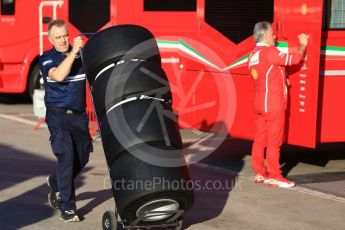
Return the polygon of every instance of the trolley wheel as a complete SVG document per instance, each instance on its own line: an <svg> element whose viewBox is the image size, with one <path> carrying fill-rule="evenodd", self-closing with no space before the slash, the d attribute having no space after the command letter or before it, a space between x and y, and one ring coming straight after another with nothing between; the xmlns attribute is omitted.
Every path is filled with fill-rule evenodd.
<svg viewBox="0 0 345 230"><path fill-rule="evenodd" d="M179 220L177 223L179 224L173 229L176 230L182 230L183 228L182 229L183 225L183 220Z"/></svg>
<svg viewBox="0 0 345 230"><path fill-rule="evenodd" d="M117 230L118 220L117 221L117 216L114 212L110 211L106 211L103 215L102 220L102 224L103 230Z"/></svg>

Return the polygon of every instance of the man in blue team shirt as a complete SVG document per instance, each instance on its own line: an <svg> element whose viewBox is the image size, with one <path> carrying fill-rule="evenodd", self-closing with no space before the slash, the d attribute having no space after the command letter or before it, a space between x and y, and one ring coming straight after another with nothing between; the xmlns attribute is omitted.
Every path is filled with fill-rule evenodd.
<svg viewBox="0 0 345 230"><path fill-rule="evenodd" d="M51 135L50 140L52 150L57 159L57 169L46 179L50 190L48 197L49 204L54 208L59 208L61 212L60 219L66 222L78 222L79 218L76 212L74 179L87 163L89 159L89 155L92 150L92 142L88 128L88 119L85 113L85 74L82 68L82 62L79 51L83 45L83 41L80 35L73 39L73 48L69 43L69 37L67 25L64 21L57 19L50 22L48 26L48 38L53 48L40 56L39 61L40 70L44 80L45 87L46 121Z"/></svg>

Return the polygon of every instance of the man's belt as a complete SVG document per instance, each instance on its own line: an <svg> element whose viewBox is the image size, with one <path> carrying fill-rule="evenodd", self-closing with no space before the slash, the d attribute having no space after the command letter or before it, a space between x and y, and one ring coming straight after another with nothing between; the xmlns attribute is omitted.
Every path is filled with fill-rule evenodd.
<svg viewBox="0 0 345 230"><path fill-rule="evenodd" d="M63 112L67 114L81 115L85 114L85 111L82 111L82 112L70 109L61 108L57 107L47 107L47 111L56 111Z"/></svg>

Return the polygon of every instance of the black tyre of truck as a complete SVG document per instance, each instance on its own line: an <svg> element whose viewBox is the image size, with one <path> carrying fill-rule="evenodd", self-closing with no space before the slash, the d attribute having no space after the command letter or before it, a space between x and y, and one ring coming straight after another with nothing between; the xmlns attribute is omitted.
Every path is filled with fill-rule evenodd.
<svg viewBox="0 0 345 230"><path fill-rule="evenodd" d="M27 92L30 98L33 99L33 94L35 89L44 89L43 80L42 76L40 73L40 71L38 65L34 65L34 66L31 71L28 81L27 88Z"/></svg>

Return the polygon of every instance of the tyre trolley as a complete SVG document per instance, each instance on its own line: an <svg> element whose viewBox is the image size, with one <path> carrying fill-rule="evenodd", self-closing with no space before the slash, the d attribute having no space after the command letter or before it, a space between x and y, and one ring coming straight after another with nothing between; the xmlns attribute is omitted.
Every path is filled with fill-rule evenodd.
<svg viewBox="0 0 345 230"><path fill-rule="evenodd" d="M93 35L84 46L82 54L84 68L87 76L107 164L112 181L150 181L157 178L169 182L184 181L179 188L167 188L164 183L160 183L151 188L136 188L131 190L117 189L113 185L112 190L116 206L115 210L105 212L102 219L102 225L104 230L116 230L119 226L123 229L146 229L159 228L182 229L183 220L182 215L192 207L194 200L194 189L188 189L187 183L191 181L188 169L182 152L183 146L177 119L170 119L176 117L172 109L172 94L168 79L166 74L161 66L161 58L157 43L152 33L145 28L137 25L117 25L105 29ZM179 164L167 165L162 164L172 159ZM154 164L152 159L157 159ZM139 158L144 155L145 159ZM164 117L166 113L170 115ZM152 108L156 108L153 112Z"/></svg>
<svg viewBox="0 0 345 230"><path fill-rule="evenodd" d="M183 221L182 216L184 212L183 210L171 211L148 211L141 214L137 219L130 223L124 223L123 221L119 220L119 216L115 207L115 211L107 211L103 214L102 223L103 230L115 230L120 229L119 226L123 229L143 229L162 228L166 228L174 230L182 230ZM151 224L148 220L146 225L139 225L143 220L147 218L152 218L157 215L165 215L172 216L163 223L159 224Z"/></svg>

